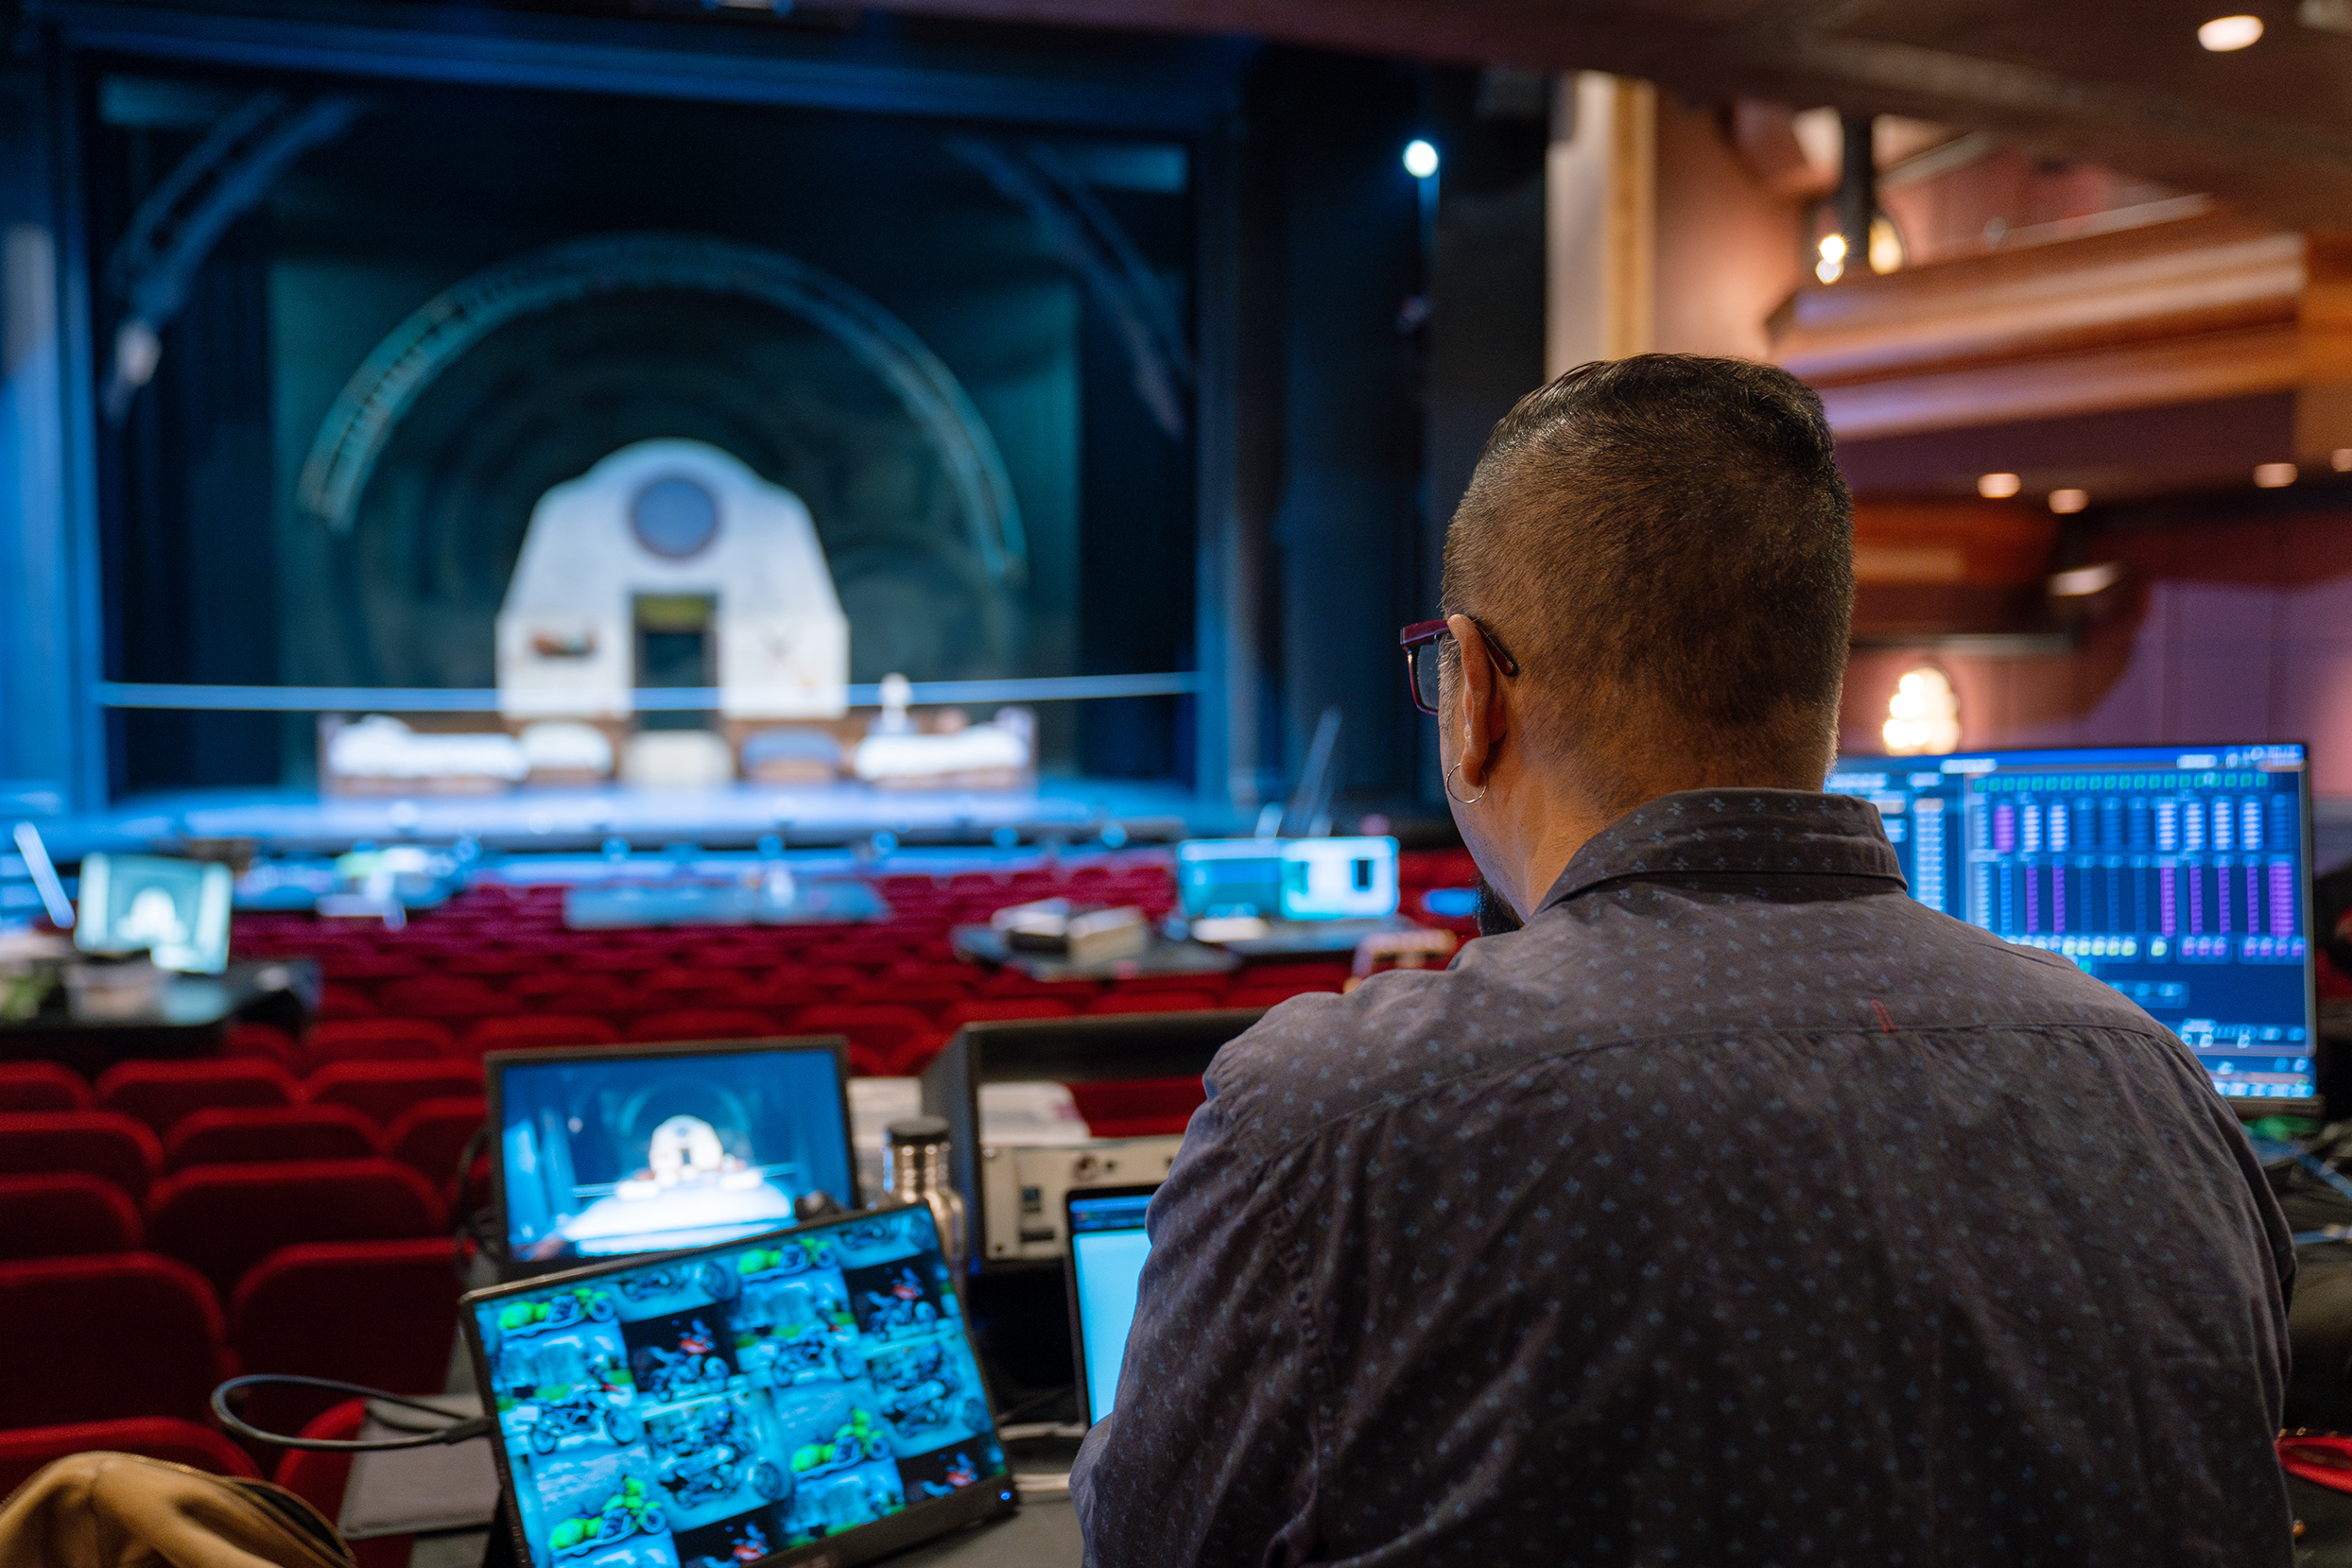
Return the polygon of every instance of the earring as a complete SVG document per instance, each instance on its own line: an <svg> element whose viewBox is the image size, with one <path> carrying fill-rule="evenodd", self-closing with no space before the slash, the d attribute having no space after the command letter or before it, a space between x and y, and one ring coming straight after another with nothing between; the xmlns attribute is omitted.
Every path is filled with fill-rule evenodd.
<svg viewBox="0 0 2352 1568"><path fill-rule="evenodd" d="M1461 765L1459 761L1448 769L1443 784L1446 795L1457 803L1466 806L1472 806L1482 801L1487 790L1482 788L1479 797L1464 799L1454 792L1453 780L1460 770Z"/></svg>

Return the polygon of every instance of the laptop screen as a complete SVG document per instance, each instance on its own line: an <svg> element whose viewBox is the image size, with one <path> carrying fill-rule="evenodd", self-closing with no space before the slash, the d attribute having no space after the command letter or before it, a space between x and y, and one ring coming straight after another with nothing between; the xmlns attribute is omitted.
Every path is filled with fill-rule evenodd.
<svg viewBox="0 0 2352 1568"><path fill-rule="evenodd" d="M533 1568L734 1568L781 1555L787 1560L862 1561L1011 1507L1012 1490L953 1275L941 1254L930 1211L919 1206L880 1210L716 1249L606 1265L467 1296L462 1320L496 1423L497 1456L518 1538Z"/></svg>
<svg viewBox="0 0 2352 1568"><path fill-rule="evenodd" d="M2136 1002L2191 1046L2223 1095L2271 1110L2316 1099L2314 981L2306 904L2309 883L2306 754L2299 744L1996 751L1901 758L1842 757L1825 786L1876 804L1915 899L2014 942L2062 955Z"/></svg>
<svg viewBox="0 0 2352 1568"><path fill-rule="evenodd" d="M1084 1409L1088 1422L1099 1421L1113 1410L1127 1340L1136 1308L1139 1280L1150 1245L1144 1224L1153 1187L1073 1192L1068 1198L1072 1293Z"/></svg>
<svg viewBox="0 0 2352 1568"><path fill-rule="evenodd" d="M795 1199L819 1189L848 1207L856 1203L840 1055L836 1047L806 1041L571 1051L494 1052L484 1062L498 1146L494 1175L509 1255L523 1262L619 1255L727 1241L793 1224Z"/></svg>

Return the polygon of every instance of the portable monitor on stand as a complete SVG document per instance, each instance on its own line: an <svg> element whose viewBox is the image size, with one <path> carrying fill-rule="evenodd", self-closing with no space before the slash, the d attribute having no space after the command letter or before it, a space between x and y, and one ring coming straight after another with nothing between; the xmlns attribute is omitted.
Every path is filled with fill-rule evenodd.
<svg viewBox="0 0 2352 1568"><path fill-rule="evenodd" d="M725 1242L796 1223L796 1203L820 1192L846 1209L859 1204L846 1099L843 1044L836 1038L572 1050L493 1052L485 1059L486 1086L496 1146L492 1163L495 1211L510 1276L597 1258Z"/></svg>

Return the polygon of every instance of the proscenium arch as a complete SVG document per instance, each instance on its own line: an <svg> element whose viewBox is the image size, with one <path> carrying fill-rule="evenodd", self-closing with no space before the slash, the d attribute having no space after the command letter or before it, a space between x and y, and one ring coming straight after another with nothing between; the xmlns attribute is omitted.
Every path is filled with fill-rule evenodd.
<svg viewBox="0 0 2352 1568"><path fill-rule="evenodd" d="M689 233L640 233L590 237L548 247L478 272L420 307L380 342L355 370L322 422L297 485L300 503L339 535L353 530L359 498L400 422L440 373L497 328L521 318L606 295L652 290L693 292L752 299L799 316L845 347L886 384L933 444L960 502L971 543L991 575L1017 587L1026 576L1025 540L1011 482L993 437L952 371L895 315L846 283L781 251L717 236Z"/></svg>

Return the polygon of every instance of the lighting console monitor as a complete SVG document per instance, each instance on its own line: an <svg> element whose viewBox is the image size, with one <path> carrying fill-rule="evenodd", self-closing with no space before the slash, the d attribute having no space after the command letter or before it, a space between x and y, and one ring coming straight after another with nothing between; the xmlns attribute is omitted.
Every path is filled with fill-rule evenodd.
<svg viewBox="0 0 2352 1568"><path fill-rule="evenodd" d="M459 1319L495 1420L493 1445L520 1563L544 1568L748 1568L756 1563L860 1563L1014 1508L1013 1490L952 1272L943 1257L929 1209L917 1205L883 1209L714 1248L602 1265L466 1296Z"/></svg>
<svg viewBox="0 0 2352 1568"><path fill-rule="evenodd" d="M1825 788L1876 804L1915 899L2012 941L2064 956L2130 998L2176 1033L2208 1068L2218 1090L2250 1113L2317 1103L2315 1006L2308 918L2309 804L2305 749L2298 744L1984 752L1938 757L1840 759Z"/></svg>
<svg viewBox="0 0 2352 1568"><path fill-rule="evenodd" d="M841 1045L826 1039L571 1051L531 1050L491 1054L484 1060L491 1115L498 1139L493 1177L509 1258L519 1265L720 1243L794 1223L796 1199L820 1190L849 1208L857 1205Z"/></svg>

